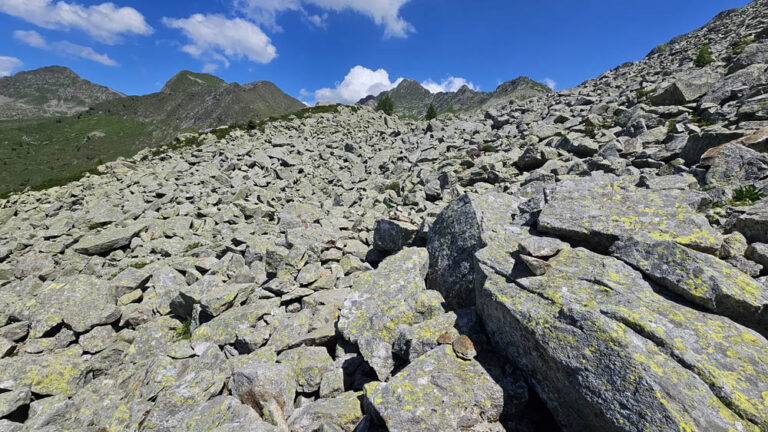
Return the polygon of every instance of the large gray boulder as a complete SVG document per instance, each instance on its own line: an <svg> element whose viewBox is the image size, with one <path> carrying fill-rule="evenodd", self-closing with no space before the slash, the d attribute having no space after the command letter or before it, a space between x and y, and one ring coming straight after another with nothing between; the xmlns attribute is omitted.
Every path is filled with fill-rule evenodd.
<svg viewBox="0 0 768 432"><path fill-rule="evenodd" d="M668 290L684 298L715 313L729 317L735 321L752 328L764 335L768 334L768 290L761 284L731 265L713 256L695 251L670 241L645 242L632 239L614 244L612 251L615 256L640 271L652 280Z"/></svg>
<svg viewBox="0 0 768 432"><path fill-rule="evenodd" d="M683 306L656 294L639 273L620 261L582 249L566 249L549 261L551 269L543 276L509 280L486 263L485 249L478 253L482 284L478 291L478 311L492 340L512 362L529 376L538 392L566 431L595 430L629 431L658 430L756 431L768 428L768 409L761 401L768 384L763 378L768 371L768 341L758 334L727 319Z"/></svg>
<svg viewBox="0 0 768 432"><path fill-rule="evenodd" d="M648 98L653 105L661 106L664 105L681 105L695 100L703 96L714 87L719 77L717 74L707 69L694 71L675 78L673 82L665 87L660 89Z"/></svg>
<svg viewBox="0 0 768 432"><path fill-rule="evenodd" d="M374 382L366 386L366 397L378 416L382 419L390 431L417 432L434 432L468 430L483 430L480 426L498 421L504 406L504 395L502 389L483 368L478 362L459 359L449 345L444 345L434 349L409 365L386 383Z"/></svg>
<svg viewBox="0 0 768 432"><path fill-rule="evenodd" d="M712 227L704 216L693 210L703 199L703 194L687 189L670 189L662 191L653 191L636 187L628 181L612 175L595 175L588 177L561 181L547 195L547 201L538 219L538 228L541 232L552 234L598 251L606 251L616 241L636 236L644 239L673 241L706 252L716 252L722 243L722 236Z"/></svg>
<svg viewBox="0 0 768 432"><path fill-rule="evenodd" d="M108 228L96 234L87 235L71 248L76 252L87 255L100 255L129 245L133 238L146 229L146 223L141 222L122 228Z"/></svg>
<svg viewBox="0 0 768 432"><path fill-rule="evenodd" d="M425 248L409 248L384 260L376 270L360 274L353 283L351 294L347 297L340 312L338 328L346 339L357 344L362 355L375 371L380 380L386 380L394 368L393 345L402 331L406 328L428 320L443 313L443 300L438 292L427 290L424 281L430 261Z"/></svg>
<svg viewBox="0 0 768 432"><path fill-rule="evenodd" d="M438 291L442 294L450 308L457 309L474 305L475 300L473 271L475 252L484 247L492 236L506 235L504 230L511 225L514 216L518 214L518 201L509 195L492 193L483 195L465 194L444 210L434 222L429 233L427 248L429 252L430 264L427 282L429 289Z"/></svg>
<svg viewBox="0 0 768 432"><path fill-rule="evenodd" d="M768 215L768 199L764 199L756 204L745 209L741 212L734 214L728 224L733 231L739 232L745 236L748 241L755 242L768 243Z"/></svg>

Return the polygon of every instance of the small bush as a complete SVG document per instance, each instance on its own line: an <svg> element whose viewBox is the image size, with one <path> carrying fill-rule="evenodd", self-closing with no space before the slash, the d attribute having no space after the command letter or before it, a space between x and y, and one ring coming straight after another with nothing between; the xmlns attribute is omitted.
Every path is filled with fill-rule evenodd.
<svg viewBox="0 0 768 432"><path fill-rule="evenodd" d="M667 131L668 134L672 134L674 132L677 125L677 121L675 120L669 120L667 123L666 127Z"/></svg>
<svg viewBox="0 0 768 432"><path fill-rule="evenodd" d="M437 116L437 112L433 104L430 104L428 108L426 113L425 120L429 121L435 119Z"/></svg>
<svg viewBox="0 0 768 432"><path fill-rule="evenodd" d="M655 86L654 88L644 89L637 90L636 93L638 100L642 100L646 98L650 95L654 93L656 90Z"/></svg>
<svg viewBox="0 0 768 432"><path fill-rule="evenodd" d="M388 94L380 99L377 103L376 107L376 111L381 111L388 115L392 115L394 112L394 103Z"/></svg>
<svg viewBox="0 0 768 432"><path fill-rule="evenodd" d="M733 197L729 203L733 206L748 206L753 204L765 198L765 194L760 190L751 185L747 185L738 188L733 191Z"/></svg>
<svg viewBox="0 0 768 432"><path fill-rule="evenodd" d="M401 186L400 182L399 182L396 181L389 184L384 187L385 190L390 190L396 192L397 192L400 190Z"/></svg>
<svg viewBox="0 0 768 432"><path fill-rule="evenodd" d="M182 340L187 340L191 339L191 318L187 317L182 323L182 327L176 329L176 337Z"/></svg>
<svg viewBox="0 0 768 432"><path fill-rule="evenodd" d="M493 153L497 151L497 149L494 145L490 144L485 144L480 147L480 149L481 151L487 153Z"/></svg>
<svg viewBox="0 0 768 432"><path fill-rule="evenodd" d="M733 55L737 56L743 53L747 46L748 46L755 42L755 37L751 35L742 38L733 45Z"/></svg>
<svg viewBox="0 0 768 432"><path fill-rule="evenodd" d="M711 49L709 45L703 45L699 50L696 58L694 62L695 66L700 67L704 67L714 62L714 59L712 55Z"/></svg>

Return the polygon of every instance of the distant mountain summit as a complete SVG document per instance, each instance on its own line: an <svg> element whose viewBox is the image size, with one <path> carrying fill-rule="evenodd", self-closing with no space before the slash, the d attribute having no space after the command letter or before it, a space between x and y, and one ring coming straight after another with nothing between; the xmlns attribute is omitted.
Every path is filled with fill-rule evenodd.
<svg viewBox="0 0 768 432"><path fill-rule="evenodd" d="M267 81L258 81L247 84L228 83L214 75L182 71L171 78L163 87L160 92L142 96L132 96L108 101L94 106L94 111L127 118L134 118L144 122L153 122L178 129L203 129L247 121L251 119L259 120L274 116L279 116L306 108L303 103L285 93L274 84Z"/></svg>
<svg viewBox="0 0 768 432"><path fill-rule="evenodd" d="M0 119L15 119L69 115L84 111L94 104L122 97L123 94L109 88L95 84L82 78L68 68L60 66L51 66L29 71L20 72L12 76L0 78Z"/></svg>
<svg viewBox="0 0 768 432"><path fill-rule="evenodd" d="M387 95L392 99L395 105L395 113L402 116L417 118L423 118L430 104L434 105L438 113L461 111L480 107L492 100L510 99L515 100L524 100L553 92L550 88L525 76L500 84L494 92L482 92L476 91L465 85L455 92L448 92L432 93L421 85L418 81L409 79L401 81L394 89L380 93L379 95L366 97L358 102L358 104L374 107L380 99Z"/></svg>

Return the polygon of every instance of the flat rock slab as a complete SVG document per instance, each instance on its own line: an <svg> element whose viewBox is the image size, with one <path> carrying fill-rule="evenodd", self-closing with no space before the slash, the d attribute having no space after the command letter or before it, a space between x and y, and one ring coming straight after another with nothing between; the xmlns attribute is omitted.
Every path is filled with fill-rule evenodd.
<svg viewBox="0 0 768 432"><path fill-rule="evenodd" d="M121 228L108 228L99 233L86 236L72 247L75 252L87 255L100 255L129 245L132 239L146 228L146 223L137 223L127 227Z"/></svg>
<svg viewBox="0 0 768 432"><path fill-rule="evenodd" d="M481 424L496 422L501 414L504 403L503 390L476 361L468 361L458 358L448 344L434 349L409 365L386 383L377 382L366 385L366 396L377 413L384 421L389 430L408 432L433 432L469 430Z"/></svg>
<svg viewBox="0 0 768 432"><path fill-rule="evenodd" d="M673 190L656 191L638 188L613 175L595 175L588 177L563 181L552 189L538 221L538 230L560 236L579 245L584 245L594 250L605 251L616 241L632 237L654 240L669 240L709 253L717 251L722 243L722 236L711 227L705 216L696 212L691 206L701 199L700 193L688 190Z"/></svg>
<svg viewBox="0 0 768 432"><path fill-rule="evenodd" d="M540 394L565 430L604 430L627 431L657 430L756 431L768 428L768 407L763 402L768 386L768 342L757 333L726 318L685 307L656 294L639 273L623 262L582 249L566 249L550 261L551 269L543 276L519 279L512 283L482 263L483 250L478 254L485 282L478 292L478 309L490 336L512 362L530 376Z"/></svg>
<svg viewBox="0 0 768 432"><path fill-rule="evenodd" d="M692 250L673 242L663 241L649 243L635 240L616 243L612 249L614 256L634 267L663 287L715 313L729 317L735 321L754 329L764 335L768 335L768 292L763 285L729 264L713 256Z"/></svg>
<svg viewBox="0 0 768 432"><path fill-rule="evenodd" d="M83 351L78 347L74 346L64 350L42 356L27 356L16 358L8 358L0 360L0 388L8 390L29 389L34 393L42 395L61 395L72 396L78 391L83 382L84 375L87 370L87 364L82 358Z"/></svg>
<svg viewBox="0 0 768 432"><path fill-rule="evenodd" d="M30 338L40 337L44 333L60 323L64 323L77 333L85 333L94 327L113 323L120 318L121 313L114 296L114 292L107 282L101 280L91 276L80 275L64 278L48 283L41 288L32 299L24 305L31 322L30 327Z"/></svg>
<svg viewBox="0 0 768 432"><path fill-rule="evenodd" d="M377 270L360 274L352 286L352 292L345 301L340 313L338 328L347 339L357 344L361 353L382 380L387 379L395 366L392 350L402 328L423 322L443 313L443 300L439 293L427 290L424 281L429 263L429 259L426 249L410 248L384 260Z"/></svg>

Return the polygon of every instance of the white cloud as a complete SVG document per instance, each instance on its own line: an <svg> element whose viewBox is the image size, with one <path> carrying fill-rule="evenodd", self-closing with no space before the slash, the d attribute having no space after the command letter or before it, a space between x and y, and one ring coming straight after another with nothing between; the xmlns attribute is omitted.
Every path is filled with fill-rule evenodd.
<svg viewBox="0 0 768 432"><path fill-rule="evenodd" d="M22 66L22 61L14 57L0 56L0 77L8 76L16 70Z"/></svg>
<svg viewBox="0 0 768 432"><path fill-rule="evenodd" d="M550 78L545 78L543 81L545 85L554 91L556 88L557 84L558 83Z"/></svg>
<svg viewBox="0 0 768 432"><path fill-rule="evenodd" d="M23 42L30 46L38 48L45 48L47 44L43 37L39 33L35 31L26 31L18 30L13 33L14 38Z"/></svg>
<svg viewBox="0 0 768 432"><path fill-rule="evenodd" d="M276 49L267 35L256 25L250 22L239 18L229 19L219 15L211 15L195 14L186 19L163 18L163 23L170 28L180 29L191 42L180 49L196 58L202 59L209 63L218 62L228 68L230 59L240 59L245 57L254 62L261 63L269 63L277 56Z"/></svg>
<svg viewBox="0 0 768 432"><path fill-rule="evenodd" d="M153 30L146 22L144 16L135 9L130 7L118 7L112 3L104 3L85 7L79 4L59 1L54 4L51 0L0 0L0 12L15 16L47 29L75 29L83 31L103 43L112 44L118 42L123 35L133 34L144 35L152 34Z"/></svg>
<svg viewBox="0 0 768 432"><path fill-rule="evenodd" d="M216 72L219 68L219 65L215 63L206 63L202 69L203 73L212 73Z"/></svg>
<svg viewBox="0 0 768 432"><path fill-rule="evenodd" d="M402 80L402 77L391 83L387 70L379 69L375 71L358 65L352 68L341 83L336 83L335 88L323 88L315 91L315 100L324 102L326 101L346 103L354 103L367 96L372 95L377 95L382 92L396 87Z"/></svg>
<svg viewBox="0 0 768 432"><path fill-rule="evenodd" d="M304 5L310 5L325 10L337 12L348 10L368 16L378 25L385 26L385 37L398 37L403 38L415 31L414 27L400 16L400 8L411 0L232 0L236 8L245 13L252 19L274 30L281 30L275 21L278 14L287 11L297 11L302 13L307 20L317 26L324 27L327 16L313 15L306 11Z"/></svg>
<svg viewBox="0 0 768 432"><path fill-rule="evenodd" d="M457 91L462 87L466 85L473 90L479 90L473 83L468 81L464 78L456 77L451 76L440 83L439 84L434 81L429 79L421 83L421 85L432 93L447 92L453 92Z"/></svg>
<svg viewBox="0 0 768 432"><path fill-rule="evenodd" d="M30 46L58 53L66 54L94 61L107 66L117 66L118 63L105 54L101 54L89 47L84 46L65 41L54 42L49 44L37 31L22 31L20 30L13 33L14 38L25 43Z"/></svg>

